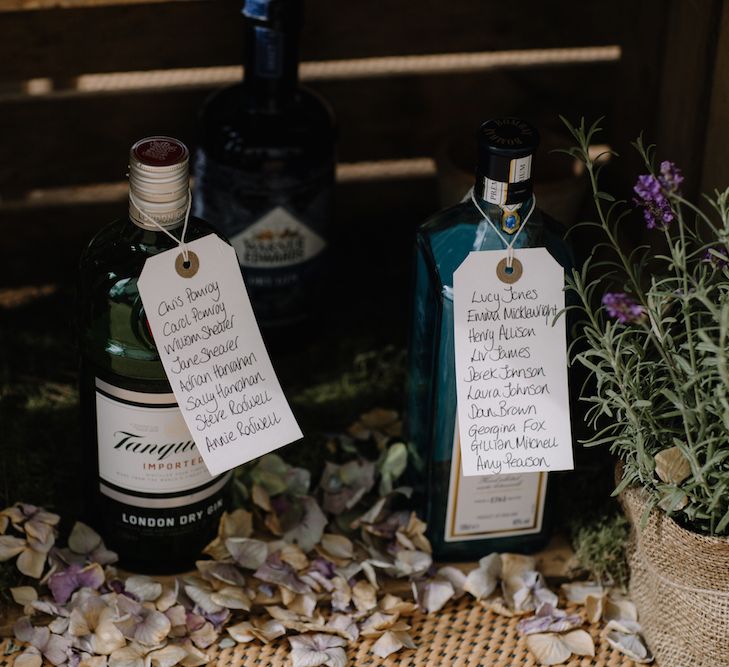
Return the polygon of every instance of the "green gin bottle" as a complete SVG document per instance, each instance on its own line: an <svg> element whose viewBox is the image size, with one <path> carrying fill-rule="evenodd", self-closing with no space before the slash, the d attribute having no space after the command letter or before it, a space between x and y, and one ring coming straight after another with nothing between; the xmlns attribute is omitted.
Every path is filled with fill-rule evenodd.
<svg viewBox="0 0 729 667"><path fill-rule="evenodd" d="M408 436L417 449L430 538L436 557L442 560L471 560L494 551L531 552L545 545L550 531L549 496L553 486L553 474L541 473L468 476L462 475L458 433L454 351L453 274L471 251L504 250L503 236L514 243L513 248L544 247L566 269L571 266L571 253L563 238L562 228L536 208L527 216L533 206L532 167L540 136L535 128L523 120L508 118L489 120L481 126L478 137L478 164L473 196L435 215L418 229L416 245L414 309L411 328L407 420ZM501 235L485 220L484 214L499 228Z"/></svg>
<svg viewBox="0 0 729 667"><path fill-rule="evenodd" d="M175 247L189 212L189 152L183 143L168 137L151 137L138 142L131 148L129 168L129 217L108 224L93 238L80 261L78 298L81 357L80 391L87 470L89 520L103 536L108 546L119 554L121 564L130 570L149 572L175 572L188 568L214 534L223 509L230 473L213 478L207 471L178 407L157 352L136 285L147 258ZM203 221L189 218L184 237L190 241L213 232Z"/></svg>

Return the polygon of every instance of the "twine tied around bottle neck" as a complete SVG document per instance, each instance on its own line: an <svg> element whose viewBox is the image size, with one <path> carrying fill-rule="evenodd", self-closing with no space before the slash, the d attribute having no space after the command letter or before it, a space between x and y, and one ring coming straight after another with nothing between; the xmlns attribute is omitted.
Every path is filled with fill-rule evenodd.
<svg viewBox="0 0 729 667"><path fill-rule="evenodd" d="M514 244L523 230L534 211L536 206L536 196L532 195L532 203L527 215L523 217L521 225L519 229L509 242L497 226L491 219L487 212L480 205L475 195L473 187L470 191L470 199L483 218L491 227L501 240L506 249L506 267L512 269L514 261ZM480 237L475 245L479 246L482 239Z"/></svg>
<svg viewBox="0 0 729 667"><path fill-rule="evenodd" d="M151 216L145 212L136 199L131 191L129 193L129 200L143 218L169 237L178 244L186 269L190 261L190 254L185 241L188 224L191 211L192 199L191 191L188 187L188 197L181 236L179 239L161 224Z"/></svg>

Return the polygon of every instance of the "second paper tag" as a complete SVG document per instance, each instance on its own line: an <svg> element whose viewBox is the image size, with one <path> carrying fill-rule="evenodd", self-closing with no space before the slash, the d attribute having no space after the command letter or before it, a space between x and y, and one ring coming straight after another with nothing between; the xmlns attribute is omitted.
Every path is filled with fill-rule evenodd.
<svg viewBox="0 0 729 667"><path fill-rule="evenodd" d="M190 260L183 264L181 249L168 250L147 260L139 279L139 291L160 358L183 416L210 473L216 475L301 438L302 434L280 386L260 333L240 271L235 250L213 234L186 244Z"/></svg>
<svg viewBox="0 0 729 667"><path fill-rule="evenodd" d="M497 266L504 258L505 252L487 251L471 252L454 274L454 309L456 382L463 475L485 475L573 469L573 461L568 392L565 317L554 318L564 309L564 270L544 248L518 249L517 256L524 273L510 285L497 278Z"/></svg>

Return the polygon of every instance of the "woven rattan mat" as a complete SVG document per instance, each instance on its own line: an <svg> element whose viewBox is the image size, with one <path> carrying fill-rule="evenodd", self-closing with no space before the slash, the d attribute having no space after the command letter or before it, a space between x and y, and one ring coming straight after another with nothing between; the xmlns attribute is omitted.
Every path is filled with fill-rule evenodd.
<svg viewBox="0 0 729 667"><path fill-rule="evenodd" d="M516 631L518 619L502 617L473 604L472 600L464 598L459 602L449 605L438 613L429 616L419 615L412 617L412 636L418 649L404 650L383 660L369 652L373 640L362 641L348 650L351 665L358 667L378 666L405 667L537 667L537 663ZM208 653L216 667L290 667L288 642L284 639L268 645L249 644L223 650L209 648ZM636 667L635 663L612 649L599 635L599 625L587 628L594 637L596 645L596 658L574 658L566 663L569 667ZM12 667L13 655L4 656L10 644L7 640L0 644L0 667Z"/></svg>

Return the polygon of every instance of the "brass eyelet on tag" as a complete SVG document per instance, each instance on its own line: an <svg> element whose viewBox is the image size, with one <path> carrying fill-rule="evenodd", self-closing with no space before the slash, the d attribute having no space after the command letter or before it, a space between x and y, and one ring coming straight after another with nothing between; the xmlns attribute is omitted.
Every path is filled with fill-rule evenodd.
<svg viewBox="0 0 729 667"><path fill-rule="evenodd" d="M503 282L507 284L512 284L517 282L521 277L523 273L523 267L520 261L516 258L512 258L512 264L510 272L507 266L507 259L503 258L497 265L496 270L497 277Z"/></svg>
<svg viewBox="0 0 729 667"><path fill-rule="evenodd" d="M181 253L176 257L175 266L176 271L182 278L192 278L198 272L200 264L198 256L193 251L188 251L188 259L186 263L183 254Z"/></svg>

